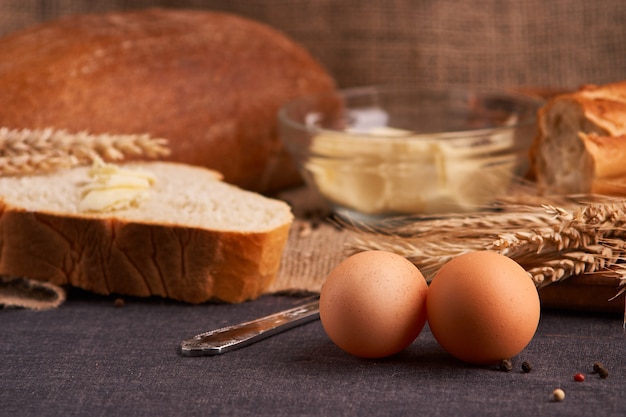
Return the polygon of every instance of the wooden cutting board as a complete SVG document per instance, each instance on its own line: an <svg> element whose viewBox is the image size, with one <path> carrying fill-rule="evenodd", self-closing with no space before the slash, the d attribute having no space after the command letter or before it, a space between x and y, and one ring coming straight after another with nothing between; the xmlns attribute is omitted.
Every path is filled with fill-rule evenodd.
<svg viewBox="0 0 626 417"><path fill-rule="evenodd" d="M624 313L626 318L626 291L619 296L619 291L625 287L620 287L620 280L612 277L607 277L600 275L584 275L569 278L562 282L549 285L539 290L540 299L543 307L556 309L610 313Z"/></svg>

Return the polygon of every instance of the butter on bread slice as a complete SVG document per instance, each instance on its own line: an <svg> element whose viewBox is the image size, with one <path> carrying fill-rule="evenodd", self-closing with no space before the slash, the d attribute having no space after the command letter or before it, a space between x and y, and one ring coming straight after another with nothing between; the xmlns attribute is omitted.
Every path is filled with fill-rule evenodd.
<svg viewBox="0 0 626 417"><path fill-rule="evenodd" d="M278 271L282 254L293 218L291 208L286 203L235 187L222 181L219 173L205 168L170 162L137 162L124 165L125 169L146 171L155 179L141 203L120 210L96 212L80 210L81 189L89 180L89 167L80 167L44 175L0 178L0 274L16 275L60 285L69 285L100 294L117 294L142 297L157 296L193 303L215 300L238 302L255 298L262 294L273 281Z"/></svg>

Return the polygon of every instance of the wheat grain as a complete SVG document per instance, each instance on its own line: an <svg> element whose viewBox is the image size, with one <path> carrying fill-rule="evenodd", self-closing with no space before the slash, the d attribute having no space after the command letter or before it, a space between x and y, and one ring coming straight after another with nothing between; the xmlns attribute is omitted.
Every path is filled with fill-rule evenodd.
<svg viewBox="0 0 626 417"><path fill-rule="evenodd" d="M510 204L498 212L484 212L468 216L448 216L438 219L427 219L411 217L365 226L352 221L344 222L358 233L346 248L348 253L371 249L385 250L398 253L416 264L428 280L432 279L440 267L454 257L467 252L479 250L491 250L509 257L523 266L537 286L543 286L582 274L601 273L618 277L623 285L626 281L626 268L623 263L626 259L626 202L597 196L582 196L577 199L569 198L566 208L550 204L532 205Z"/></svg>
<svg viewBox="0 0 626 417"><path fill-rule="evenodd" d="M51 171L83 164L90 164L98 157L108 161L118 161L130 157L139 157L156 158L168 155L167 140L163 139L153 138L146 134L136 135L116 135L102 134L94 135L86 132L70 133L65 130L55 130L50 128L34 130L26 129L9 129L3 126L0 130L0 175L9 175L30 174Z"/></svg>

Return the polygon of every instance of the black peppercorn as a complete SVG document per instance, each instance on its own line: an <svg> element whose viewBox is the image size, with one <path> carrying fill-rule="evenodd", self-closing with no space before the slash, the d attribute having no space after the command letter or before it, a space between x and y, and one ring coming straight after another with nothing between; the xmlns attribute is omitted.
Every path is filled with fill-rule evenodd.
<svg viewBox="0 0 626 417"><path fill-rule="evenodd" d="M529 362L525 361L524 361L521 366L522 370L524 373L528 373L531 372L532 368L531 364Z"/></svg>
<svg viewBox="0 0 626 417"><path fill-rule="evenodd" d="M595 362L593 365L593 371L599 374L600 378L604 379L608 377L608 370L605 368L603 364L599 362Z"/></svg>
<svg viewBox="0 0 626 417"><path fill-rule="evenodd" d="M593 365L593 371L597 373L599 373L600 369L604 369L604 365L600 362L595 362Z"/></svg>

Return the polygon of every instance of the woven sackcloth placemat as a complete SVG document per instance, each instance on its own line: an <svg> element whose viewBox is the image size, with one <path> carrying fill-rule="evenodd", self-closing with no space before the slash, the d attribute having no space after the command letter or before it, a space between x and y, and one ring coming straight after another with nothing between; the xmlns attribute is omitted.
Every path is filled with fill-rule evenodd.
<svg viewBox="0 0 626 417"><path fill-rule="evenodd" d="M0 308L8 307L15 308L22 308L34 310L44 310L56 308L62 304L66 298L66 293L64 289L56 285L44 282L35 281L24 277L20 277L0 275Z"/></svg>
<svg viewBox="0 0 626 417"><path fill-rule="evenodd" d="M300 187L281 193L278 197L288 202L292 207L295 217L283 255L278 275L275 281L268 289L269 293L299 291L318 292L329 272L348 255L345 248L355 232L340 227L327 217L328 209L308 187Z"/></svg>
<svg viewBox="0 0 626 417"><path fill-rule="evenodd" d="M351 233L347 231L341 231L326 223L311 227L311 222L307 220L296 220L291 230L289 242L285 249L280 269L276 280L268 289L268 293L285 292L318 292L329 272L347 256L344 249Z"/></svg>

